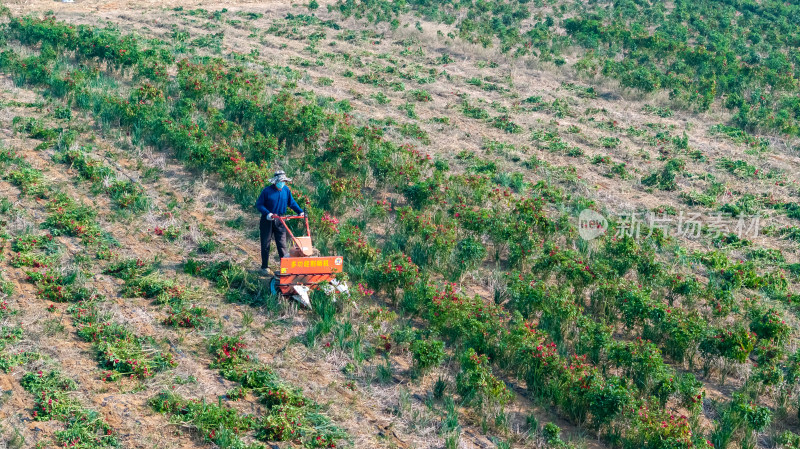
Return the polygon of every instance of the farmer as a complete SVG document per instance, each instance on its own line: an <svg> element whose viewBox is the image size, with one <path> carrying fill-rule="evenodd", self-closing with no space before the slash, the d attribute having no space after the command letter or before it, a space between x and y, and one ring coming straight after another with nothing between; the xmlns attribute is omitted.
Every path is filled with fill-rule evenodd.
<svg viewBox="0 0 800 449"><path fill-rule="evenodd" d="M289 188L285 183L293 181L282 170L277 170L267 186L262 191L255 205L261 214L259 229L260 229L261 271L269 275L275 274L269 269L269 256L271 241L274 237L279 257L284 258L286 251L286 228L276 217L286 215L287 206L297 212L300 216L304 216L304 212L295 201Z"/></svg>

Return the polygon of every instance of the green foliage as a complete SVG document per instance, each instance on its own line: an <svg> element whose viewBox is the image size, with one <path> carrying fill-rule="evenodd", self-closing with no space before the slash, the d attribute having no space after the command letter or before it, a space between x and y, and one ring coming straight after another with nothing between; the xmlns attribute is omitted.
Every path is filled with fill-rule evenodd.
<svg viewBox="0 0 800 449"><path fill-rule="evenodd" d="M391 101L383 92L379 92L377 93L372 95L372 99L373 98L381 105L389 104Z"/></svg>
<svg viewBox="0 0 800 449"><path fill-rule="evenodd" d="M211 321L208 310L202 307L194 306L188 307L176 307L169 311L167 316L162 321L162 323L169 326L187 328L201 328L208 327L211 323Z"/></svg>
<svg viewBox="0 0 800 449"><path fill-rule="evenodd" d="M414 119L415 119L419 118L415 110L415 105L412 103L405 103L405 104L398 106L398 109L406 113L407 117Z"/></svg>
<svg viewBox="0 0 800 449"><path fill-rule="evenodd" d="M367 277L371 286L377 290L385 292L394 297L397 289L406 289L415 283L420 275L419 267L413 263L410 257L400 252L396 252L388 255L382 255L379 259L368 266Z"/></svg>
<svg viewBox="0 0 800 449"><path fill-rule="evenodd" d="M595 89L591 87L582 86L571 83L562 84L562 88L575 94L581 98L593 99L597 97L597 93Z"/></svg>
<svg viewBox="0 0 800 449"><path fill-rule="evenodd" d="M411 98L418 102L428 102L432 101L432 97L429 92L421 89L412 90L408 93Z"/></svg>
<svg viewBox="0 0 800 449"><path fill-rule="evenodd" d="M120 324L110 321L109 317L99 311L94 303L86 301L72 305L68 310L72 315L77 328L78 335L84 340L92 343L95 353L95 357L102 368L106 370L104 380L114 380L123 376L142 379L151 377L160 372L175 367L177 363L171 353L161 351L151 339L137 336L129 329Z"/></svg>
<svg viewBox="0 0 800 449"><path fill-rule="evenodd" d="M221 448L230 449L255 449L264 448L259 444L246 444L241 439L244 433L255 428L257 420L253 415L241 415L235 409L222 405L221 400L216 404L198 400L187 400L172 392L163 391L148 401L154 410L160 413L172 415L175 419L192 425L205 441L213 442Z"/></svg>
<svg viewBox="0 0 800 449"><path fill-rule="evenodd" d="M542 431L542 436L547 443L553 445L558 445L561 441L560 436L561 430L555 423L549 422L543 426Z"/></svg>
<svg viewBox="0 0 800 449"><path fill-rule="evenodd" d="M478 106L473 106L465 100L462 104L462 110L464 114L468 117L480 120L484 120L489 118L489 113L485 109Z"/></svg>
<svg viewBox="0 0 800 449"><path fill-rule="evenodd" d="M672 116L674 112L670 108L664 107L655 107L651 105L647 104L641 109L646 113L651 114L658 116L662 118L668 118Z"/></svg>
<svg viewBox="0 0 800 449"><path fill-rule="evenodd" d="M492 126L496 128L500 129L508 133L517 134L522 132L522 127L512 121L510 116L506 114L496 117L492 119Z"/></svg>
<svg viewBox="0 0 800 449"><path fill-rule="evenodd" d="M411 342L409 349L411 353L415 368L421 372L424 372L441 364L445 357L444 348L444 341L433 339L418 339Z"/></svg>
<svg viewBox="0 0 800 449"><path fill-rule="evenodd" d="M733 400L721 407L720 417L711 435L711 441L715 447L726 447L736 434L743 434L743 444L754 447L754 439L757 433L764 431L771 421L772 413L767 407L758 406L739 393L734 393Z"/></svg>
<svg viewBox="0 0 800 449"><path fill-rule="evenodd" d="M190 258L182 265L185 273L207 279L213 282L218 289L224 292L227 299L232 302L239 302L251 304L263 304L268 298L268 294L262 282L257 275L249 272L239 265L229 260L221 260L214 262L206 262Z"/></svg>
<svg viewBox="0 0 800 449"><path fill-rule="evenodd" d="M82 239L85 243L89 244L98 242L102 233L96 221L96 212L88 206L78 203L63 193L56 194L48 203L47 208L49 214L42 227L49 230L54 236L65 235L78 237Z"/></svg>
<svg viewBox="0 0 800 449"><path fill-rule="evenodd" d="M65 428L55 432L55 439L59 445L80 447L90 449L112 448L118 446L118 442L111 428L96 411L84 408L71 392L77 389L76 383L56 370L45 372L41 371L27 373L19 380L22 387L32 395L35 401L32 416L35 421L59 420L65 424Z"/></svg>
<svg viewBox="0 0 800 449"><path fill-rule="evenodd" d="M631 344L621 343L613 343L609 351L609 360L612 364L621 368L627 377L631 379L641 390L652 393L661 403L661 407L665 405L666 401L675 390L674 373L666 367L662 359L661 353L655 344L639 340Z"/></svg>
<svg viewBox="0 0 800 449"><path fill-rule="evenodd" d="M761 310L755 309L751 312L751 317L750 330L759 338L772 341L779 344L784 343L790 335L792 329L785 321L781 313L776 310L772 309Z"/></svg>
<svg viewBox="0 0 800 449"><path fill-rule="evenodd" d="M616 148L618 147L620 143L620 139L616 137L601 137L600 139L600 143L603 148L611 149Z"/></svg>
<svg viewBox="0 0 800 449"><path fill-rule="evenodd" d="M405 123L401 124L398 130L400 134L406 137L411 137L418 140L422 143L427 145L431 143L428 133L417 124L415 123Z"/></svg>
<svg viewBox="0 0 800 449"><path fill-rule="evenodd" d="M335 447L338 441L346 436L344 432L331 424L326 417L319 413L319 406L303 396L299 390L283 384L271 369L255 361L240 337L218 335L207 340L209 351L214 359L212 367L219 368L222 376L231 381L240 383L241 387L256 394L267 408L267 414L261 418L233 416L233 409L224 412L234 424L242 422L236 419L245 419L247 426L219 423L220 419L212 417L217 423L217 427L228 427L237 434L254 428L257 438L267 441L277 441L300 440L309 447ZM171 413L178 411L173 408L166 408ZM210 435L209 439L221 444ZM154 407L159 407L158 403L153 402ZM171 401L167 397L167 405ZM315 446L321 442L325 444Z"/></svg>
<svg viewBox="0 0 800 449"><path fill-rule="evenodd" d="M787 430L782 433L776 440L777 444L784 449L795 449L800 448L800 436L795 433L791 431Z"/></svg>
<svg viewBox="0 0 800 449"><path fill-rule="evenodd" d="M703 389L703 383L696 379L694 375L690 373L682 374L677 383L677 389L682 406L689 410L693 415L697 415L702 411L703 399L705 396L705 392Z"/></svg>
<svg viewBox="0 0 800 449"><path fill-rule="evenodd" d="M456 390L462 397L464 401L482 407L503 406L511 400L513 395L504 382L493 375L486 355L479 355L471 348L461 355L461 369L456 379Z"/></svg>
<svg viewBox="0 0 800 449"><path fill-rule="evenodd" d="M749 331L740 324L731 328L719 329L701 342L700 346L700 350L706 357L713 356L719 356L729 360L744 363L750 353L754 348L756 340L755 334Z"/></svg>
<svg viewBox="0 0 800 449"><path fill-rule="evenodd" d="M642 185L656 187L661 190L672 191L677 189L676 175L685 170L685 161L678 159L670 159L665 165L663 169L659 172L653 172L648 176L642 179Z"/></svg>
<svg viewBox="0 0 800 449"><path fill-rule="evenodd" d="M120 208L136 211L143 211L149 207L149 201L141 185L131 180L121 180L117 179L113 169L100 160L89 157L89 152L84 149L67 149L54 157L76 169L81 177L94 183L95 189L104 191Z"/></svg>
<svg viewBox="0 0 800 449"><path fill-rule="evenodd" d="M61 128L49 128L38 118L17 116L12 119L12 126L15 132L20 133L22 132L27 133L28 137L46 141L51 141L56 139L61 132Z"/></svg>
<svg viewBox="0 0 800 449"><path fill-rule="evenodd" d="M19 188L23 194L38 197L43 197L44 191L45 181L41 171L26 167L22 167L8 172L2 177Z"/></svg>
<svg viewBox="0 0 800 449"><path fill-rule="evenodd" d="M724 169L731 173L743 178L757 178L759 172L758 168L753 166L742 160L732 160L726 157L723 157L718 160L719 167Z"/></svg>
<svg viewBox="0 0 800 449"><path fill-rule="evenodd" d="M624 447L632 449L636 447L664 447L686 449L691 448L712 449L711 445L701 436L694 436L688 420L685 416L680 416L659 408L653 408L642 406L631 413L632 429Z"/></svg>
<svg viewBox="0 0 800 449"><path fill-rule="evenodd" d="M471 271L480 266L481 261L486 257L487 253L486 246L476 238L471 236L457 242L454 250L452 259L455 263L451 272L450 280L456 281L460 279L463 274Z"/></svg>
<svg viewBox="0 0 800 449"><path fill-rule="evenodd" d="M679 194L679 198L685 203L691 206L702 205L710 208L715 206L717 201L716 195L710 195L695 191L684 191Z"/></svg>
<svg viewBox="0 0 800 449"><path fill-rule="evenodd" d="M355 265L361 265L377 261L379 253L379 249L375 247L358 227L349 224L341 227L338 235L335 240L334 245L337 249L345 254L347 263Z"/></svg>
<svg viewBox="0 0 800 449"><path fill-rule="evenodd" d="M0 370L5 373L8 373L12 371L14 367L26 364L32 361L38 360L42 357L39 353L26 351L27 352L21 352L10 354L4 353L0 353Z"/></svg>
<svg viewBox="0 0 800 449"><path fill-rule="evenodd" d="M710 128L710 133L719 135L720 134L726 136L735 143L744 144L752 148L764 150L769 148L769 141L765 138L754 137L741 129L723 125L715 125Z"/></svg>
<svg viewBox="0 0 800 449"><path fill-rule="evenodd" d="M224 369L233 367L244 362L250 361L251 355L245 351L246 345L242 342L241 337L235 336L225 336L219 335L215 338L208 340L208 349L214 360L211 364L212 368L220 368Z"/></svg>

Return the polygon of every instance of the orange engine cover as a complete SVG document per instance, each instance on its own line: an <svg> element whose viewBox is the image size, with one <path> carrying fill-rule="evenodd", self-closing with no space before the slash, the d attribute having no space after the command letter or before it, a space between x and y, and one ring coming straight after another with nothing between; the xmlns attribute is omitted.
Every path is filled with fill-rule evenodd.
<svg viewBox="0 0 800 449"><path fill-rule="evenodd" d="M295 274L325 274L338 273L342 272L343 264L343 260L341 256L331 256L327 257L285 257L281 259L280 270L280 275Z"/></svg>

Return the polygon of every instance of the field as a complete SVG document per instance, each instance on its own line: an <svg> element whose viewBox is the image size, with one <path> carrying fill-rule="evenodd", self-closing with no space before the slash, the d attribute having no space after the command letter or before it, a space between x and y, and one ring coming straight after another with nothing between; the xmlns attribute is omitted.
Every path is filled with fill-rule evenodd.
<svg viewBox="0 0 800 449"><path fill-rule="evenodd" d="M503 0L451 2L344 0L302 3L77 1L73 3L34 0L0 4L0 438L7 447L148 448L620 448L625 449L800 448L800 257L800 5L772 0L631 1ZM259 266L256 196L277 167L293 176L292 192L310 216L315 245L321 253L343 255L350 295L312 293L313 311L272 295Z"/></svg>

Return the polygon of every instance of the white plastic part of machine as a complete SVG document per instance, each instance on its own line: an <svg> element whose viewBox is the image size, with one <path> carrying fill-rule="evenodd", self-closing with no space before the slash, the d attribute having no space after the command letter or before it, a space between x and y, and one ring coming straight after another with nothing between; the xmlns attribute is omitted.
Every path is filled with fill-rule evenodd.
<svg viewBox="0 0 800 449"><path fill-rule="evenodd" d="M341 293L349 296L349 289L347 283L344 281L339 281L335 278L330 281L330 285L334 287Z"/></svg>
<svg viewBox="0 0 800 449"><path fill-rule="evenodd" d="M341 294L349 297L349 289L347 283L344 281L340 281L334 278L330 280L328 284L323 284L322 288L325 293L332 297L332 301L336 303L336 295Z"/></svg>
<svg viewBox="0 0 800 449"><path fill-rule="evenodd" d="M296 294L291 297L308 309L312 308L308 294L309 290L309 287L301 285L296 285L292 287Z"/></svg>

